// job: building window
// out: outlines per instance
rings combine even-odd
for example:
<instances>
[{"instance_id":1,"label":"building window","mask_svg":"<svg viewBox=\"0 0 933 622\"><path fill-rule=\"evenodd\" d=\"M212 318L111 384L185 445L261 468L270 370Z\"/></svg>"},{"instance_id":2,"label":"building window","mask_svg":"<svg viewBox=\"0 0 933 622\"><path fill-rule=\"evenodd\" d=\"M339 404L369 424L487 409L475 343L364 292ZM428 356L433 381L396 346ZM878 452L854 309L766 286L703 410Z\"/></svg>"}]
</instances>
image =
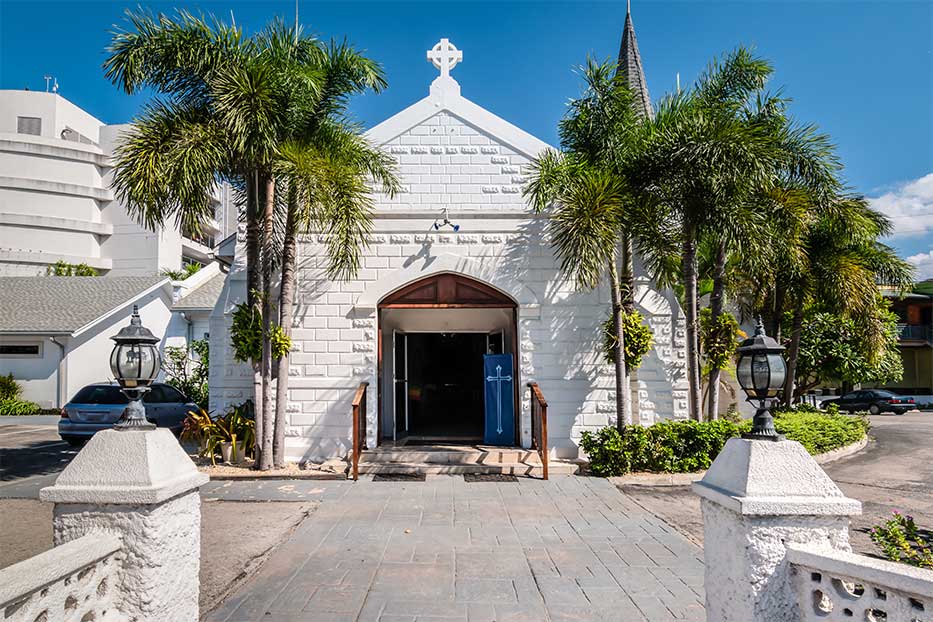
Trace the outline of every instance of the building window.
<instances>
[{"instance_id":1,"label":"building window","mask_svg":"<svg viewBox=\"0 0 933 622\"><path fill-rule=\"evenodd\" d=\"M10 343L0 344L0 357L9 358L37 358L42 356L42 346L41 342L35 342L33 343Z\"/></svg>"},{"instance_id":2,"label":"building window","mask_svg":"<svg viewBox=\"0 0 933 622\"><path fill-rule=\"evenodd\" d=\"M34 117L27 117L17 116L17 133L24 134L35 135L37 136L41 135L42 119Z\"/></svg>"}]
</instances>

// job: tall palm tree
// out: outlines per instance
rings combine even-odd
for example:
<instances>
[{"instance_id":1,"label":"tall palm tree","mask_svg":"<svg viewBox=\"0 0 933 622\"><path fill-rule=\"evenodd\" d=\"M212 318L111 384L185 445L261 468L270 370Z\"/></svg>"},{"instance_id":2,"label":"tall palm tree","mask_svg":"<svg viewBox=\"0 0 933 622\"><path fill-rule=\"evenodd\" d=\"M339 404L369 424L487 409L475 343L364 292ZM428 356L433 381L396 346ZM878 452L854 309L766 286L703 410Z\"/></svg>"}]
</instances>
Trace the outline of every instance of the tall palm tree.
<instances>
[{"instance_id":1,"label":"tall palm tree","mask_svg":"<svg viewBox=\"0 0 933 622\"><path fill-rule=\"evenodd\" d=\"M562 151L547 151L534 162L524 193L538 212L554 207L549 222L555 250L563 270L572 275L578 287L592 290L608 277L612 303L611 317L616 338L613 342L617 423L620 431L632 423L630 381L625 359L625 336L623 328L623 313L633 305L631 288L632 258L627 232L635 229L629 215L636 213L624 174L624 164L632 157L633 137L640 118L633 104L633 96L613 63L599 64L589 58L582 72L586 86L582 96L570 103L569 110L559 127Z\"/></svg>"},{"instance_id":2,"label":"tall palm tree","mask_svg":"<svg viewBox=\"0 0 933 622\"><path fill-rule=\"evenodd\" d=\"M812 304L831 309L855 320L865 332L869 343L880 345L884 340L883 329L877 321L876 309L879 283L906 291L913 284L914 268L878 239L891 232L890 220L872 208L864 198L850 195L838 195L831 198L817 220L808 228L800 251L778 276L789 283L785 300L790 304L791 333L787 351L788 371L784 394L785 404L789 406L795 398L795 379L804 317L807 306Z\"/></svg>"},{"instance_id":3,"label":"tall palm tree","mask_svg":"<svg viewBox=\"0 0 933 622\"><path fill-rule=\"evenodd\" d=\"M692 89L664 98L653 120L645 121L645 143L638 157L631 160L629 178L637 194L653 197L654 215L646 220L660 223L679 245L678 258L671 257L671 240L648 241L643 251L654 273L667 273L678 263L683 288L686 320L688 400L690 416L699 420L702 414L700 383L698 314L698 248L703 239L709 235L737 237L729 234L739 217L746 221L758 217L744 206L754 188L767 188L771 181L778 152L763 124L751 122L741 113L752 95L760 91L771 73L771 65L741 47L718 62L713 62Z\"/></svg>"},{"instance_id":4,"label":"tall palm tree","mask_svg":"<svg viewBox=\"0 0 933 622\"><path fill-rule=\"evenodd\" d=\"M286 143L280 150L277 175L287 180L287 211L282 248L279 306L280 323L287 336L291 333L297 261L297 238L300 233L314 231L325 235L328 261L327 276L331 279L344 279L353 277L360 268L361 253L371 228L372 197L371 192L373 181L392 197L399 189L394 163L390 156L368 144L361 136L358 128L342 119L325 118L300 142ZM284 442L289 363L287 354L278 360L273 448L275 466L284 466Z\"/></svg>"},{"instance_id":5,"label":"tall palm tree","mask_svg":"<svg viewBox=\"0 0 933 622\"><path fill-rule=\"evenodd\" d=\"M326 45L276 21L253 37L244 37L240 28L180 11L175 18L141 12L128 14L129 28L116 33L104 66L107 76L129 94L148 86L162 96L129 132L117 154L115 187L133 215L150 226L160 226L170 216L194 229L209 215L208 194L218 179L229 179L245 190L247 234L248 303L262 309L264 339L261 361L254 361L257 453L260 469L272 467L274 424L271 411L271 347L273 270L277 251L274 242L276 200L276 171L281 146L307 134L323 118L339 109L349 94L368 88L381 88L385 83L378 65L345 45Z\"/></svg>"}]
</instances>

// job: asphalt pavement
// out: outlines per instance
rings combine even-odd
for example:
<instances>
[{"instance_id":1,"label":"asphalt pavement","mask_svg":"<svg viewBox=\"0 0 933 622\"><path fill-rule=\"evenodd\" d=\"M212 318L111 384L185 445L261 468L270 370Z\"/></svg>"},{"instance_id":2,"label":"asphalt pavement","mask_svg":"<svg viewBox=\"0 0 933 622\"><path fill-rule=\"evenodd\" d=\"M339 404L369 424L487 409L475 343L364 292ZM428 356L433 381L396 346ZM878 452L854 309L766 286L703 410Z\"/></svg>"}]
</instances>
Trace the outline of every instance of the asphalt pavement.
<instances>
[{"instance_id":1,"label":"asphalt pavement","mask_svg":"<svg viewBox=\"0 0 933 622\"><path fill-rule=\"evenodd\" d=\"M853 517L850 530L853 549L862 554L878 554L877 549L867 534L871 527L884 521L896 510L913 515L919 527L926 529L933 528L933 412L915 411L900 416L885 414L870 417L872 426L869 445L859 453L823 465L824 469L847 496L860 500L864 506L862 516ZM654 487L622 484L621 489L645 508L656 513L697 542L702 542L703 528L699 500L686 486Z\"/></svg>"}]
</instances>

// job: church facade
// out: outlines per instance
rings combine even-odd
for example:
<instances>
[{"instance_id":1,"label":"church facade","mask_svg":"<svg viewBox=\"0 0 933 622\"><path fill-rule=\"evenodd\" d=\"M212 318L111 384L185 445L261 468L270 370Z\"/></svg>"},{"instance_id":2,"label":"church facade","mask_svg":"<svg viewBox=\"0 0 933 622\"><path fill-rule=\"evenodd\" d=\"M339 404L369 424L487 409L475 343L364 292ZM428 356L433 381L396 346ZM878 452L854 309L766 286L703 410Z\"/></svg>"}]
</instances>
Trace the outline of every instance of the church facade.
<instances>
[{"instance_id":1,"label":"church facade","mask_svg":"<svg viewBox=\"0 0 933 622\"><path fill-rule=\"evenodd\" d=\"M343 283L326 279L324 248L317 236L307 236L300 246L295 325L290 356L287 455L291 461L318 460L346 455L351 443L351 401L361 382L367 382L367 446L396 443L481 443L498 430L498 444L529 447L532 439L528 382L537 382L548 404L548 440L553 458L576 458L580 434L615 422L614 377L601 352L601 326L610 312L609 290L581 291L560 270L548 237L547 216L534 212L521 195L529 165L548 145L462 96L451 72L463 54L444 38L427 55L441 73L430 86L429 95L366 132L369 139L396 158L403 191L394 197L375 195L374 229L357 276ZM647 277L637 273L635 300L654 334L654 346L633 379L633 410L639 423L686 417L684 317L672 293L656 289ZM241 232L233 267L211 320L211 408L217 411L251 397L252 369L233 360L228 335L233 307L246 298L245 241Z\"/></svg>"}]
</instances>

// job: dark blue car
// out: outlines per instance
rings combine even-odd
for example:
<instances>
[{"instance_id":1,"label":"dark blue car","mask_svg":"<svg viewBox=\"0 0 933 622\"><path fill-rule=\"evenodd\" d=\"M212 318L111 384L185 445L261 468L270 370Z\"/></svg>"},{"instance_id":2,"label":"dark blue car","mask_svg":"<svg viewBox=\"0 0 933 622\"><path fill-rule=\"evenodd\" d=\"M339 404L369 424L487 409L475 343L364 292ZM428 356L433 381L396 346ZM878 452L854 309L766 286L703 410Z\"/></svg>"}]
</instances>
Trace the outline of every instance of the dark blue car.
<instances>
[{"instance_id":1,"label":"dark blue car","mask_svg":"<svg viewBox=\"0 0 933 622\"><path fill-rule=\"evenodd\" d=\"M79 445L85 442L97 431L110 428L118 421L128 402L117 384L92 384L83 388L62 408L58 428L59 434L62 439L72 445ZM159 427L166 427L178 434L189 411L197 411L199 407L175 388L165 384L155 383L143 398L147 418Z\"/></svg>"}]
</instances>

